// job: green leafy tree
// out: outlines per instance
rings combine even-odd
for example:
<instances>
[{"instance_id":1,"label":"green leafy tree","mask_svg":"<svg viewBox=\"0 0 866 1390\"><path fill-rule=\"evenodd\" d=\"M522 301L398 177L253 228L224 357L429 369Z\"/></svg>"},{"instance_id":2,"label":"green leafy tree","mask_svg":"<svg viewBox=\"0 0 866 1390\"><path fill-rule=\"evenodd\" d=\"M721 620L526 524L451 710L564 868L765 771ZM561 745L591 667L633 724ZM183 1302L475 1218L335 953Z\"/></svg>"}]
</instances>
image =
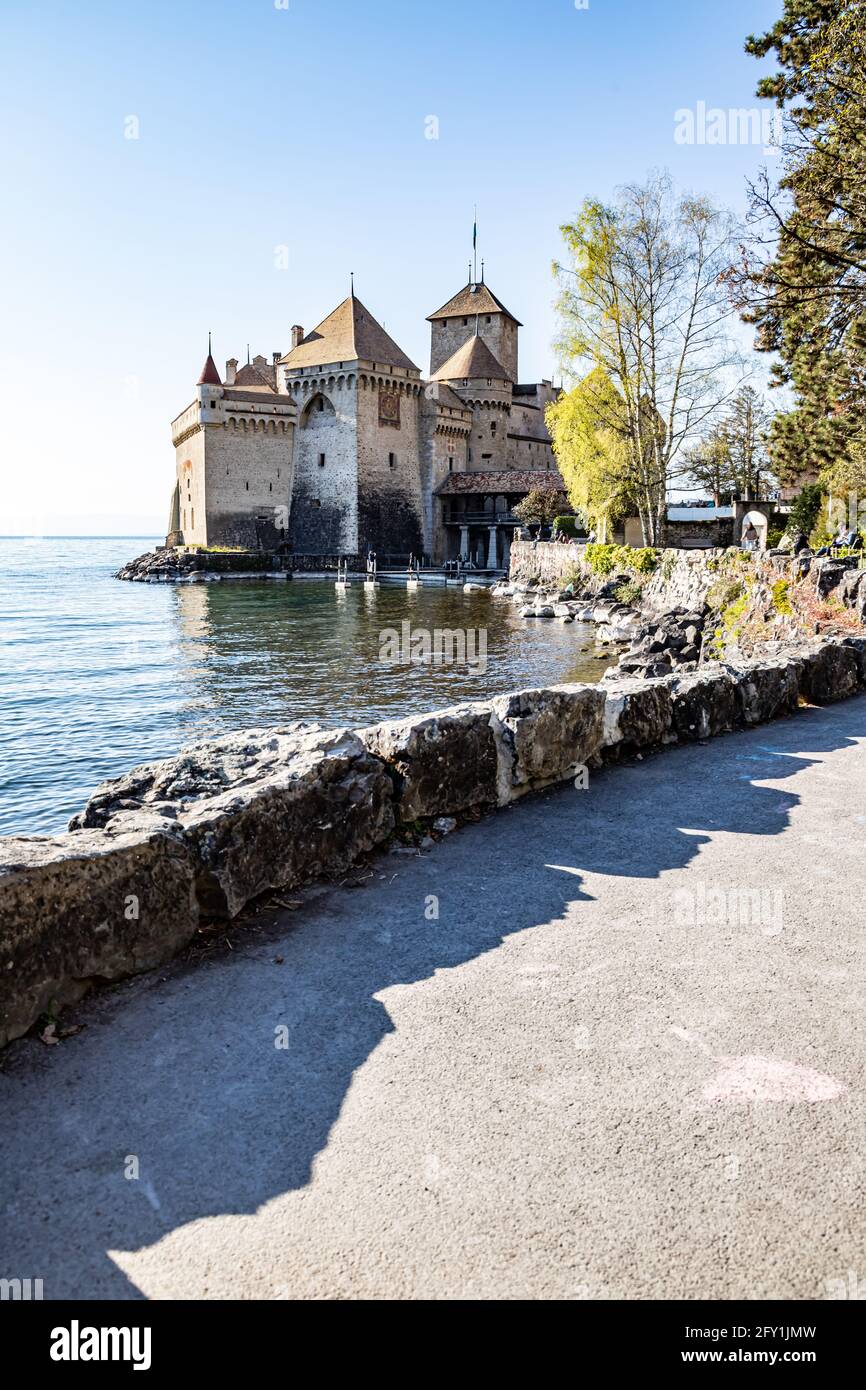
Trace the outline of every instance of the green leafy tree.
<instances>
[{"instance_id":1,"label":"green leafy tree","mask_svg":"<svg viewBox=\"0 0 866 1390\"><path fill-rule=\"evenodd\" d=\"M530 490L522 500L512 508L513 513L518 519L526 524L550 524L567 509L568 499L561 489L552 486L548 488L537 488Z\"/></svg>"},{"instance_id":2,"label":"green leafy tree","mask_svg":"<svg viewBox=\"0 0 866 1390\"><path fill-rule=\"evenodd\" d=\"M571 503L587 520L601 538L605 539L610 529L635 510L635 505L627 474L624 411L610 380L602 370L597 368L572 390L564 393L546 409L546 419L559 469Z\"/></svg>"}]
</instances>

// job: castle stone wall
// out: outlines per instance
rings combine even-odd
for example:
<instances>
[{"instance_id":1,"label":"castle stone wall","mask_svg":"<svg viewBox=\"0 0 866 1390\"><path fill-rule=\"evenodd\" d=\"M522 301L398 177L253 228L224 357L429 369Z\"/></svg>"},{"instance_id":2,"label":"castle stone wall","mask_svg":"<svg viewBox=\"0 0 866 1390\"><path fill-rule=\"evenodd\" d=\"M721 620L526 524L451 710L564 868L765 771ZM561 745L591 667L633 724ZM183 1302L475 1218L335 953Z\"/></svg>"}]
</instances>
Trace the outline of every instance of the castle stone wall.
<instances>
[{"instance_id":1,"label":"castle stone wall","mask_svg":"<svg viewBox=\"0 0 866 1390\"><path fill-rule=\"evenodd\" d=\"M380 554L393 553L422 555L423 548L422 464L419 456L421 384L418 380L403 381L383 375L374 377L362 373L359 379L358 404L358 548L363 555L369 548ZM383 390L399 402L399 424L384 423L382 419L390 413L381 399ZM395 455L393 468L389 462L389 454Z\"/></svg>"},{"instance_id":2,"label":"castle stone wall","mask_svg":"<svg viewBox=\"0 0 866 1390\"><path fill-rule=\"evenodd\" d=\"M355 553L358 549L357 484L357 393L354 374L291 381L289 385L299 410L295 447L294 487L290 525L291 547L298 553ZM320 397L325 409L318 409ZM319 461L324 454L324 467Z\"/></svg>"},{"instance_id":3,"label":"castle stone wall","mask_svg":"<svg viewBox=\"0 0 866 1390\"><path fill-rule=\"evenodd\" d=\"M231 423L206 429L205 485L207 496L207 544L267 548L277 545L288 522L292 491L292 466L294 427L293 422L240 420L232 419Z\"/></svg>"}]
</instances>

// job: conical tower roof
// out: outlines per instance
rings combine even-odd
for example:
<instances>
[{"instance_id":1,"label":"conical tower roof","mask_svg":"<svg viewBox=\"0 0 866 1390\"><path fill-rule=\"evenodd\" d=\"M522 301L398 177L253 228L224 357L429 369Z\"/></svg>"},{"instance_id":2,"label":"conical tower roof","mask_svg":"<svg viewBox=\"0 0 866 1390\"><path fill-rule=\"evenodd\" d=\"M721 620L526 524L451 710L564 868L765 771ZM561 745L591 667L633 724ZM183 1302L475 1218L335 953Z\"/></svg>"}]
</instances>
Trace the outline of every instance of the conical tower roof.
<instances>
[{"instance_id":1,"label":"conical tower roof","mask_svg":"<svg viewBox=\"0 0 866 1390\"><path fill-rule=\"evenodd\" d=\"M519 328L523 326L492 292L486 284L469 282L451 299L433 314L429 315L427 321L453 317L471 317L475 315L503 314L514 321Z\"/></svg>"},{"instance_id":2,"label":"conical tower roof","mask_svg":"<svg viewBox=\"0 0 866 1390\"><path fill-rule=\"evenodd\" d=\"M419 370L356 296L352 294L282 359L282 363L291 368L300 368L360 360L375 362L415 372Z\"/></svg>"},{"instance_id":3,"label":"conical tower roof","mask_svg":"<svg viewBox=\"0 0 866 1390\"><path fill-rule=\"evenodd\" d=\"M217 368L210 351L209 352L197 384L207 384L221 386L222 382Z\"/></svg>"},{"instance_id":4,"label":"conical tower roof","mask_svg":"<svg viewBox=\"0 0 866 1390\"><path fill-rule=\"evenodd\" d=\"M510 380L509 374L484 341L477 333L466 341L435 373L433 379L440 381L454 381L464 379L477 379L488 378L506 381Z\"/></svg>"}]
</instances>

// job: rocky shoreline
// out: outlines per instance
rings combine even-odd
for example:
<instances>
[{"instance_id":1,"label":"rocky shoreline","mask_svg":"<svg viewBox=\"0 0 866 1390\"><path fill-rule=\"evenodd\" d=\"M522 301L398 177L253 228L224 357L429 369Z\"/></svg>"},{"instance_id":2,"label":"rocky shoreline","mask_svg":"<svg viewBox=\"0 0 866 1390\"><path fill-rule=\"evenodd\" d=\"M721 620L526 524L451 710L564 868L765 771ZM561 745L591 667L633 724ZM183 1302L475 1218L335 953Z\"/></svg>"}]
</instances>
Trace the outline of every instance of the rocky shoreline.
<instances>
[{"instance_id":1,"label":"rocky shoreline","mask_svg":"<svg viewBox=\"0 0 866 1390\"><path fill-rule=\"evenodd\" d=\"M697 741L795 712L801 703L822 704L866 690L866 638L816 640L766 658L713 664L700 672L533 689L359 730L325 730L309 725L254 731L207 743L102 785L63 835L0 839L0 1045L22 1035L42 1017L76 1001L92 984L120 979L172 959L210 919L230 920L265 894L343 872L372 850L431 843L455 820L478 817L534 792L572 779L583 790L588 772L604 762L685 741Z\"/></svg>"},{"instance_id":2,"label":"rocky shoreline","mask_svg":"<svg viewBox=\"0 0 866 1390\"><path fill-rule=\"evenodd\" d=\"M164 547L148 552L130 561L114 574L115 579L132 582L190 584L219 582L225 580L292 580L292 571L281 567L281 557L265 553L212 552L206 555L200 552L179 551L171 547Z\"/></svg>"},{"instance_id":3,"label":"rocky shoreline","mask_svg":"<svg viewBox=\"0 0 866 1390\"><path fill-rule=\"evenodd\" d=\"M0 1046L74 1002L91 986L154 968L188 945L205 922L230 920L271 893L342 873L371 852L386 849L421 852L459 823L509 805L529 794L570 781L583 793L591 771L610 761L684 742L697 742L866 691L866 639L858 618L839 604L857 630L805 635L783 608L766 613L767 595L777 595L776 568L750 580L749 595L766 638L754 654L726 650L708 660L708 596L718 571L678 562L643 587L641 608L624 605L602 592L580 597L566 587L524 602L529 589L516 583L495 592L543 617L600 622L611 644L627 647L599 684L564 684L529 689L361 729L324 729L309 722L241 733L201 744L102 784L63 835L6 837L0 844ZM866 572L845 569L840 580L855 600L866 591ZM687 602L664 610L674 596ZM592 797L577 803L588 814Z\"/></svg>"}]
</instances>

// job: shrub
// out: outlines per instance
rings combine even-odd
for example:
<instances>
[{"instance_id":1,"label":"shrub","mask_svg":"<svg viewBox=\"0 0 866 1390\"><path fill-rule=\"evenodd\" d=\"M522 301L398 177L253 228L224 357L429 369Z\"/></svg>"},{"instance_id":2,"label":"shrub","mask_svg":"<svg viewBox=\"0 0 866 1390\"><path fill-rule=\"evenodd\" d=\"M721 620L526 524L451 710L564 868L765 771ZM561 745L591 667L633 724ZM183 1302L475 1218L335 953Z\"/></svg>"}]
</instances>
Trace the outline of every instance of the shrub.
<instances>
[{"instance_id":1,"label":"shrub","mask_svg":"<svg viewBox=\"0 0 866 1390\"><path fill-rule=\"evenodd\" d=\"M617 566L616 558L619 547L611 544L591 543L585 547L585 559L593 573L602 576L611 574Z\"/></svg>"},{"instance_id":2,"label":"shrub","mask_svg":"<svg viewBox=\"0 0 866 1390\"><path fill-rule=\"evenodd\" d=\"M591 543L586 546L585 553L586 560L593 572L602 576L608 575L616 571L626 570L641 575L651 574L659 565L659 552L650 547L635 548L610 544Z\"/></svg>"},{"instance_id":3,"label":"shrub","mask_svg":"<svg viewBox=\"0 0 866 1390\"><path fill-rule=\"evenodd\" d=\"M618 602L629 606L634 604L640 596L643 587L635 580L624 580L615 587L614 592L614 596Z\"/></svg>"},{"instance_id":4,"label":"shrub","mask_svg":"<svg viewBox=\"0 0 866 1390\"><path fill-rule=\"evenodd\" d=\"M778 614L791 615L793 610L789 594L789 583L781 579L772 586L772 600L774 608Z\"/></svg>"},{"instance_id":5,"label":"shrub","mask_svg":"<svg viewBox=\"0 0 866 1390\"><path fill-rule=\"evenodd\" d=\"M713 611L720 612L727 609L739 599L745 592L743 584L740 580L727 578L716 581L708 592L706 600L707 604Z\"/></svg>"},{"instance_id":6,"label":"shrub","mask_svg":"<svg viewBox=\"0 0 866 1390\"><path fill-rule=\"evenodd\" d=\"M714 631L713 655L721 658L727 646L736 644L742 625L741 620L745 615L750 599L748 587L737 583L739 595L724 605L720 613L720 626Z\"/></svg>"},{"instance_id":7,"label":"shrub","mask_svg":"<svg viewBox=\"0 0 866 1390\"><path fill-rule=\"evenodd\" d=\"M639 574L646 575L654 572L659 565L660 555L658 551L650 547L645 547L630 550L631 557L628 567L632 569ZM628 551L629 547L623 547L623 551Z\"/></svg>"}]
</instances>

